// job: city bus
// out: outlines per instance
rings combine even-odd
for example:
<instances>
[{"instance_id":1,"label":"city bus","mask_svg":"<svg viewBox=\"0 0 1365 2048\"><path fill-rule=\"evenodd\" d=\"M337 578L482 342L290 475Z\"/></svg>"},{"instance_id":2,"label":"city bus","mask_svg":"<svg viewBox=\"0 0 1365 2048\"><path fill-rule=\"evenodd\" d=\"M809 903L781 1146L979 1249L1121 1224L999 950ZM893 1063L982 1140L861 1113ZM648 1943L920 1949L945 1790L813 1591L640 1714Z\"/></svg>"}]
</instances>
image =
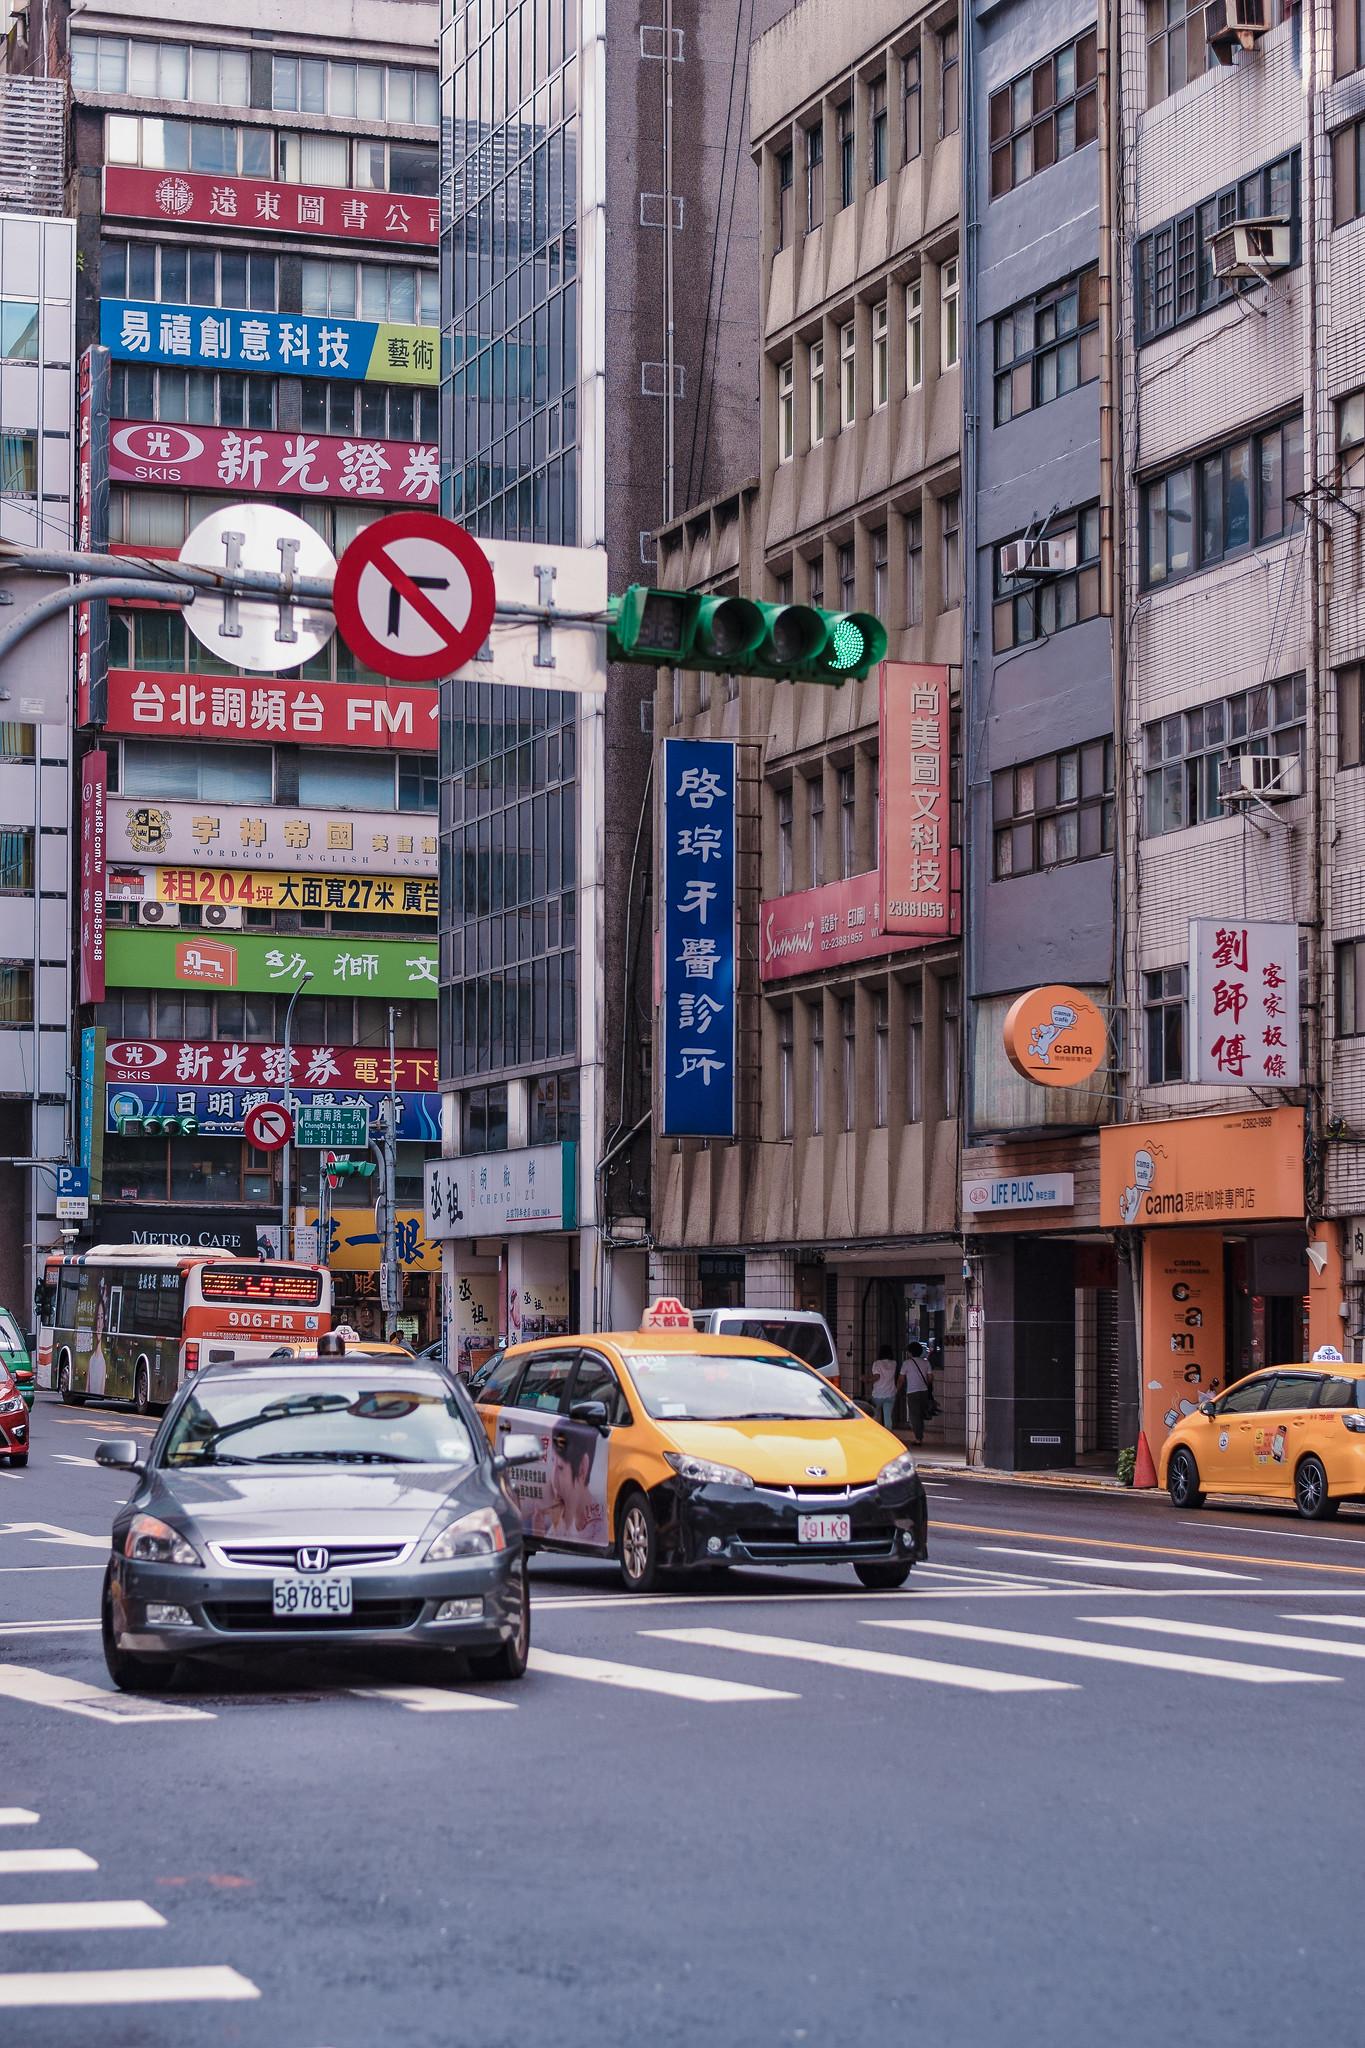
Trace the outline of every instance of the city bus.
<instances>
[{"instance_id":1,"label":"city bus","mask_svg":"<svg viewBox=\"0 0 1365 2048\"><path fill-rule=\"evenodd\" d=\"M165 1405L185 1376L203 1365L265 1357L283 1341L315 1338L331 1328L332 1286L329 1270L317 1265L177 1247L97 1245L81 1253L50 1253L37 1288L38 1383L58 1390L67 1404L80 1405L89 1396L132 1403L140 1414Z\"/></svg>"}]
</instances>

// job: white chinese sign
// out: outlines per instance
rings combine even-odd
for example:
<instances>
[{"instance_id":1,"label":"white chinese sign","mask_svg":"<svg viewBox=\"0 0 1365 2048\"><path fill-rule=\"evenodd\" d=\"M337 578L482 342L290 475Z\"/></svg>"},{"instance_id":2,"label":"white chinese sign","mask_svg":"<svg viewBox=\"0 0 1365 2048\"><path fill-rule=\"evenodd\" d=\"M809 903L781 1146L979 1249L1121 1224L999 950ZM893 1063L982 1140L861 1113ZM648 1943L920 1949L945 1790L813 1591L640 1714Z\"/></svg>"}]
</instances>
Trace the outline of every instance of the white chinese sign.
<instances>
[{"instance_id":1,"label":"white chinese sign","mask_svg":"<svg viewBox=\"0 0 1365 2048\"><path fill-rule=\"evenodd\" d=\"M1200 918L1189 924L1190 1081L1223 1086L1291 1088L1300 1084L1299 930L1293 923Z\"/></svg>"}]
</instances>

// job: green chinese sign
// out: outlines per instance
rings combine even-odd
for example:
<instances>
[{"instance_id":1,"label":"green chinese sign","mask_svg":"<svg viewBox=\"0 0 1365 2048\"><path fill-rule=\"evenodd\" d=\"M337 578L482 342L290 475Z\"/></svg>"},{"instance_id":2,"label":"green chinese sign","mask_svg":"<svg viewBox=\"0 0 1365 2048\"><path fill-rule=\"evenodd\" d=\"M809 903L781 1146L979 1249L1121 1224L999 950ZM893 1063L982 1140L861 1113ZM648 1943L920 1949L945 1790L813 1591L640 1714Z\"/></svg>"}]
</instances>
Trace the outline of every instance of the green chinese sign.
<instances>
[{"instance_id":1,"label":"green chinese sign","mask_svg":"<svg viewBox=\"0 0 1365 2048\"><path fill-rule=\"evenodd\" d=\"M308 995L352 995L435 1000L437 989L437 947L412 941L300 936L274 933L219 935L179 930L125 930L110 928L106 943L106 978L109 986L142 989L238 989L254 993L295 990L308 975Z\"/></svg>"},{"instance_id":2,"label":"green chinese sign","mask_svg":"<svg viewBox=\"0 0 1365 2048\"><path fill-rule=\"evenodd\" d=\"M369 1142L369 1111L367 1105L337 1104L311 1104L296 1109L296 1143L303 1148L363 1148Z\"/></svg>"}]
</instances>

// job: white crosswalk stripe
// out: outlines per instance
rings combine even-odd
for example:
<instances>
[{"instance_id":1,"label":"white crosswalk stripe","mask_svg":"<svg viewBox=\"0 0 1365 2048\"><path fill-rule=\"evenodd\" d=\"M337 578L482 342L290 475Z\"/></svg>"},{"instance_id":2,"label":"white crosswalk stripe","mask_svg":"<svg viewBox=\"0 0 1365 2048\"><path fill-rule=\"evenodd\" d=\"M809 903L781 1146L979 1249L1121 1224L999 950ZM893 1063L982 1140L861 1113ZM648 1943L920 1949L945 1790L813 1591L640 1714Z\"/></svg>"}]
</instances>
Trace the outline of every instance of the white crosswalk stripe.
<instances>
[{"instance_id":1,"label":"white crosswalk stripe","mask_svg":"<svg viewBox=\"0 0 1365 2048\"><path fill-rule=\"evenodd\" d=\"M1046 1562L1062 1563L1089 1569L1129 1571L1152 1575L1220 1580L1245 1581L1253 1575L1179 1564L1036 1550L1013 1546L983 1544L976 1546L980 1551Z\"/></svg>"},{"instance_id":2,"label":"white crosswalk stripe","mask_svg":"<svg viewBox=\"0 0 1365 2048\"><path fill-rule=\"evenodd\" d=\"M94 1871L99 1867L97 1862L83 1851L73 1848L40 1848L19 1850L0 1850L0 1876L27 1875Z\"/></svg>"},{"instance_id":3,"label":"white crosswalk stripe","mask_svg":"<svg viewBox=\"0 0 1365 2048\"><path fill-rule=\"evenodd\" d=\"M151 2003L249 2000L261 1995L255 1984L227 1965L133 1969L13 1973L0 1975L0 2009L70 2006L134 2005Z\"/></svg>"},{"instance_id":4,"label":"white crosswalk stripe","mask_svg":"<svg viewBox=\"0 0 1365 2048\"><path fill-rule=\"evenodd\" d=\"M945 1621L890 1619L865 1621L865 1626L906 1631L996 1647L1026 1649L1100 1662L1117 1663L1262 1685L1340 1683L1339 1679L1319 1673L1293 1671L1173 1652Z\"/></svg>"},{"instance_id":5,"label":"white crosswalk stripe","mask_svg":"<svg viewBox=\"0 0 1365 2048\"><path fill-rule=\"evenodd\" d=\"M1280 1618L1288 1620L1307 1622L1365 1630L1365 1616L1341 1614L1310 1613L1312 1614L1286 1614Z\"/></svg>"},{"instance_id":6,"label":"white crosswalk stripe","mask_svg":"<svg viewBox=\"0 0 1365 2048\"><path fill-rule=\"evenodd\" d=\"M392 1702L410 1711L422 1713L499 1710L513 1709L515 1702L478 1693L420 1685L349 1688L355 1697Z\"/></svg>"},{"instance_id":7,"label":"white crosswalk stripe","mask_svg":"<svg viewBox=\"0 0 1365 2048\"><path fill-rule=\"evenodd\" d=\"M0 1664L0 1696L104 1721L126 1723L181 1720L212 1720L212 1713L165 1699L140 1697L122 1694L81 1681L14 1664Z\"/></svg>"},{"instance_id":8,"label":"white crosswalk stripe","mask_svg":"<svg viewBox=\"0 0 1365 2048\"><path fill-rule=\"evenodd\" d=\"M1010 1693L1075 1689L1064 1682L946 1664L898 1654L823 1644L802 1639L764 1636L723 1629L698 1628L641 1632L665 1640L905 1679L912 1679L986 1693Z\"/></svg>"},{"instance_id":9,"label":"white crosswalk stripe","mask_svg":"<svg viewBox=\"0 0 1365 2048\"><path fill-rule=\"evenodd\" d=\"M167 1923L161 1914L142 1900L105 1900L101 1901L28 1902L14 1905L0 1905L0 1933L84 1932L164 1927Z\"/></svg>"},{"instance_id":10,"label":"white crosswalk stripe","mask_svg":"<svg viewBox=\"0 0 1365 2048\"><path fill-rule=\"evenodd\" d=\"M532 1649L530 1656L530 1668L549 1674L707 1704L741 1703L753 1701L791 1699L800 1696L756 1686L589 1657ZM662 1636L675 1632L657 1631Z\"/></svg>"},{"instance_id":11,"label":"white crosswalk stripe","mask_svg":"<svg viewBox=\"0 0 1365 2048\"><path fill-rule=\"evenodd\" d=\"M28 1809L17 1807L0 1807L0 1826L37 1824L40 1815Z\"/></svg>"},{"instance_id":12,"label":"white crosswalk stripe","mask_svg":"<svg viewBox=\"0 0 1365 2048\"><path fill-rule=\"evenodd\" d=\"M1151 1617L1105 1616L1084 1618L1111 1627L1129 1628L1151 1633L1252 1647L1279 1649L1365 1661L1365 1644L1281 1633Z\"/></svg>"}]
</instances>

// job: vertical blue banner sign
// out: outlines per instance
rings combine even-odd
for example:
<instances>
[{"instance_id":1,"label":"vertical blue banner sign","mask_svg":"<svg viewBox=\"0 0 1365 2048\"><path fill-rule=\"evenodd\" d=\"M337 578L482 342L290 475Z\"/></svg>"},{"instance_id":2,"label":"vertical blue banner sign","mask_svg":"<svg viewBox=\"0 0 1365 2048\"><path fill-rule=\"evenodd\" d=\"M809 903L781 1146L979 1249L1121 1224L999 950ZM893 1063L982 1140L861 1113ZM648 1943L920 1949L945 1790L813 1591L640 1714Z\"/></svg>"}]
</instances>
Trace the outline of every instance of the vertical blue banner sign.
<instances>
[{"instance_id":1,"label":"vertical blue banner sign","mask_svg":"<svg viewBox=\"0 0 1365 2048\"><path fill-rule=\"evenodd\" d=\"M663 741L661 885L662 927L661 997L662 1131L668 1136L733 1137L736 1123L736 748L733 742L671 739Z\"/></svg>"}]
</instances>

